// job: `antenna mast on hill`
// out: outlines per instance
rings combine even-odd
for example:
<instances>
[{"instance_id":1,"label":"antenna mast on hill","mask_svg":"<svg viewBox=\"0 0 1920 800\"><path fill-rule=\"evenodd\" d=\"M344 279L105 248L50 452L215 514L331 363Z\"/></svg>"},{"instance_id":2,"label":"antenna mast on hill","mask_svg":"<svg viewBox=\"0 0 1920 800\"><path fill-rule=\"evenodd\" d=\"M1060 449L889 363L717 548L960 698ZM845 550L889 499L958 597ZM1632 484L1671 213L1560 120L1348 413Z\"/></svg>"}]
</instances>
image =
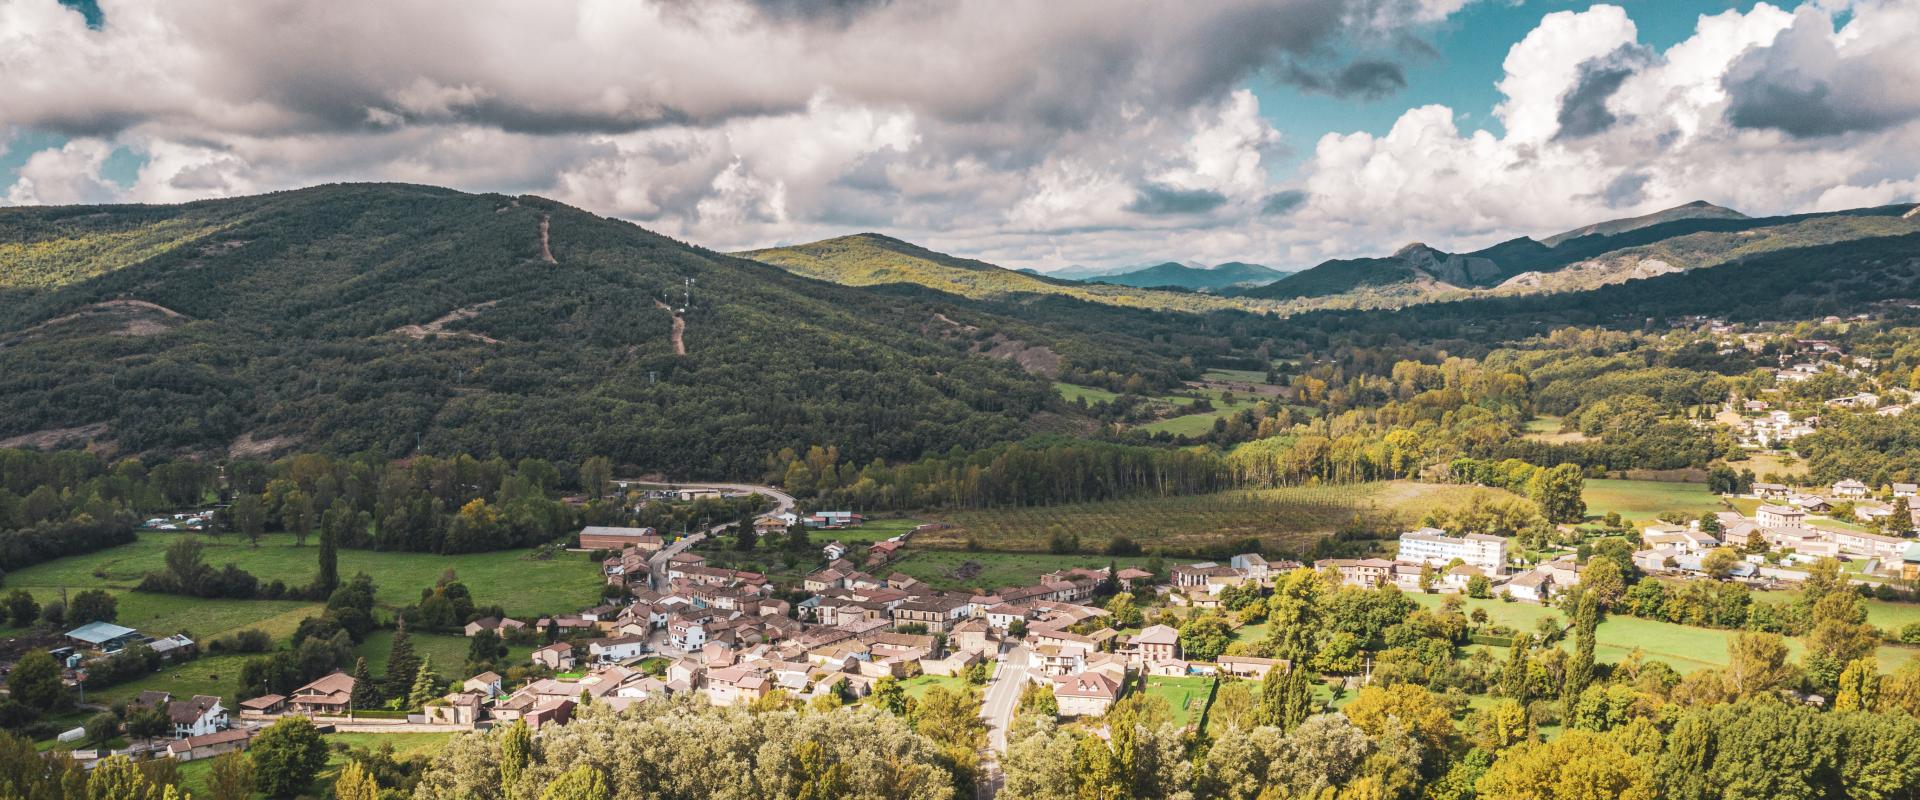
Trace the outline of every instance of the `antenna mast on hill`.
<instances>
[{"instance_id":1,"label":"antenna mast on hill","mask_svg":"<svg viewBox=\"0 0 1920 800\"><path fill-rule=\"evenodd\" d=\"M690 299L691 293L691 289L694 284L694 278L690 277L685 279L684 294L684 300L682 308L683 312L690 307L691 303Z\"/></svg>"}]
</instances>

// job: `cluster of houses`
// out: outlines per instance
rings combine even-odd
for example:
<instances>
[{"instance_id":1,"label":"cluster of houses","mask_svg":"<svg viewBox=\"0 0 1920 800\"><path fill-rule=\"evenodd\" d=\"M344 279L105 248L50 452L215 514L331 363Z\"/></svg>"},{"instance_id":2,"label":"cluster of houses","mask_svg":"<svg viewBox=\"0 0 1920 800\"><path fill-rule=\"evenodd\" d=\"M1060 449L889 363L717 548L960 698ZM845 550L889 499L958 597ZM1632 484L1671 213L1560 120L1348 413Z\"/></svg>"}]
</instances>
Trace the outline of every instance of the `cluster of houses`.
<instances>
[{"instance_id":1,"label":"cluster of houses","mask_svg":"<svg viewBox=\"0 0 1920 800\"><path fill-rule=\"evenodd\" d=\"M163 531L204 531L211 525L214 512L213 508L199 511L177 513L166 516L149 518L141 524L141 529Z\"/></svg>"},{"instance_id":2,"label":"cluster of houses","mask_svg":"<svg viewBox=\"0 0 1920 800\"><path fill-rule=\"evenodd\" d=\"M1825 496L1794 491L1785 486L1763 483L1754 485L1755 498L1763 501L1750 517L1732 511L1714 514L1717 532L1708 532L1697 519L1684 525L1658 523L1641 530L1642 547L1633 554L1635 564L1646 573L1701 576L1710 573L1707 555L1720 547L1732 548L1741 555L1728 571L1733 578L1787 581L1803 580L1806 573L1774 564L1807 564L1823 558L1865 559L1864 572L1909 580L1920 578L1920 541L1889 534L1816 524L1813 516L1830 512L1840 503L1852 503L1856 520L1872 524L1893 513L1888 506L1869 502L1875 491L1864 483L1849 479L1834 483ZM1394 585L1406 590L1464 592L1475 578L1486 578L1489 593L1521 601L1542 602L1579 583L1582 567L1572 553L1511 573L1505 538L1476 534L1454 537L1432 528L1402 533L1397 558L1333 559L1316 562L1314 568L1337 570L1345 584L1366 587ZM1914 483L1894 483L1890 488L1891 497L1913 500L1920 491ZM1756 538L1774 555L1772 559L1752 552ZM1914 525L1920 526L1920 512L1910 511Z\"/></svg>"}]
</instances>

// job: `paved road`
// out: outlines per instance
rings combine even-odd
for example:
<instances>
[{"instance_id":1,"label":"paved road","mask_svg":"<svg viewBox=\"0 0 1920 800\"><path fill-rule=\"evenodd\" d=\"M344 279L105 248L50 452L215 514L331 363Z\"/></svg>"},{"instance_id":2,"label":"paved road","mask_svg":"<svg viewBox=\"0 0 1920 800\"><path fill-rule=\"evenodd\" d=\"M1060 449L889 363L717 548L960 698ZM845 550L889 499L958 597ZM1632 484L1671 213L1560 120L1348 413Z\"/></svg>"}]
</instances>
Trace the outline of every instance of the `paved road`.
<instances>
[{"instance_id":1,"label":"paved road","mask_svg":"<svg viewBox=\"0 0 1920 800\"><path fill-rule=\"evenodd\" d=\"M1000 664L984 695L982 714L988 725L990 749L995 752L1005 752L1007 745L1006 735L1011 723L1022 690L1029 681L1029 655L1023 644L1017 641L1003 644Z\"/></svg>"},{"instance_id":2,"label":"paved road","mask_svg":"<svg viewBox=\"0 0 1920 800\"><path fill-rule=\"evenodd\" d=\"M664 591L667 583L666 566L669 559L708 537L733 525L733 520L694 533L665 547L649 559L650 579L654 591ZM743 484L684 484L665 484L671 488L690 489L711 489L723 492L742 492L762 495L774 501L776 507L756 518L763 519L791 511L795 505L795 499L783 491L772 487Z\"/></svg>"}]
</instances>

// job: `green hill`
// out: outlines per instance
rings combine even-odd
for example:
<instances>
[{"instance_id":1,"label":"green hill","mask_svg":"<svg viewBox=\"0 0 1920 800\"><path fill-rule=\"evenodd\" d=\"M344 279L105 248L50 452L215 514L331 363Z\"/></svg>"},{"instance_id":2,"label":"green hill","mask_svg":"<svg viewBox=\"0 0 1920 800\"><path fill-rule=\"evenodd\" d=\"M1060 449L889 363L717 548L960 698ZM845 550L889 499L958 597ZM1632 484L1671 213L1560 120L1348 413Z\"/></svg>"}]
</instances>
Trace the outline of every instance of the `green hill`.
<instances>
[{"instance_id":1,"label":"green hill","mask_svg":"<svg viewBox=\"0 0 1920 800\"><path fill-rule=\"evenodd\" d=\"M1093 282L1145 288L1174 287L1196 291L1225 289L1238 286L1257 286L1269 284L1291 274L1260 265L1241 262L1226 262L1210 268L1190 266L1174 262L1166 262L1157 265L1086 279Z\"/></svg>"},{"instance_id":2,"label":"green hill","mask_svg":"<svg viewBox=\"0 0 1920 800\"><path fill-rule=\"evenodd\" d=\"M711 252L549 201L403 185L336 185L261 196L178 205L0 209L0 431L0 445L92 442L113 450L269 453L293 448L403 455L416 451L577 459L600 453L641 469L691 476L758 475L766 455L783 448L838 443L845 464L1024 437L1037 413L1058 404L1034 359L1129 358L1119 345L1048 342L1044 328L935 298L873 293L810 280L758 263Z\"/></svg>"},{"instance_id":3,"label":"green hill","mask_svg":"<svg viewBox=\"0 0 1920 800\"><path fill-rule=\"evenodd\" d=\"M778 266L800 275L850 286L909 284L974 299L1002 299L1023 297L1061 297L1130 308L1200 312L1261 307L1261 303L1185 293L1057 279L942 253L878 234L864 233L805 244L744 252L738 256Z\"/></svg>"}]
</instances>

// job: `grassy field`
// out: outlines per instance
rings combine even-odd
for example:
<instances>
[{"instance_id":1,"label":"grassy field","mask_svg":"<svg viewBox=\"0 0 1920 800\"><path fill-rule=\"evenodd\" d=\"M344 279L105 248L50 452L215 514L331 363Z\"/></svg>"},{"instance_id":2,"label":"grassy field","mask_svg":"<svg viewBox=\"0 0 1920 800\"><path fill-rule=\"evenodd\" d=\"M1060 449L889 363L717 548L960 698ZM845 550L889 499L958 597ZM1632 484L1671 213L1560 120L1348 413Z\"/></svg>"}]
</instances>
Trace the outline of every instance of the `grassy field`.
<instances>
[{"instance_id":1,"label":"grassy field","mask_svg":"<svg viewBox=\"0 0 1920 800\"><path fill-rule=\"evenodd\" d=\"M278 638L290 635L302 619L320 612L324 605L300 601L267 601L204 599L181 596L114 590L118 623L154 635L169 635L182 632L199 639L245 628L258 628ZM51 587L29 586L29 590L42 605L60 599L60 589ZM92 587L82 585L69 587L69 596L75 591ZM1 635L13 633L13 628L0 627ZM22 585L8 576L10 585L17 587Z\"/></svg>"},{"instance_id":2,"label":"grassy field","mask_svg":"<svg viewBox=\"0 0 1920 800\"><path fill-rule=\"evenodd\" d=\"M410 637L410 642L417 656L431 658L434 672L450 680L463 680L471 675L464 668L471 641L464 636L451 634L413 633ZM383 629L370 633L357 649L358 655L367 658L371 674L384 676L395 631ZM510 646L507 660L511 663L525 662L534 648L530 646Z\"/></svg>"},{"instance_id":3,"label":"grassy field","mask_svg":"<svg viewBox=\"0 0 1920 800\"><path fill-rule=\"evenodd\" d=\"M1806 462L1790 455L1777 453L1753 452L1746 461L1730 464L1736 469L1751 469L1760 480L1765 480L1767 475L1775 474L1792 479L1804 479L1808 473Z\"/></svg>"},{"instance_id":4,"label":"grassy field","mask_svg":"<svg viewBox=\"0 0 1920 800\"><path fill-rule=\"evenodd\" d=\"M331 796L331 786L348 760L336 747L346 746L377 750L384 744L391 745L397 758L416 756L430 757L440 752L456 733L337 733L325 736L329 749L329 761L317 778L314 787L314 796ZM211 797L208 783L210 779L213 759L204 759L180 764L178 770L182 780L182 788L196 797Z\"/></svg>"},{"instance_id":5,"label":"grassy field","mask_svg":"<svg viewBox=\"0 0 1920 800\"><path fill-rule=\"evenodd\" d=\"M1576 431L1561 432L1562 421L1560 417L1546 416L1527 421L1523 428L1523 437L1530 440L1561 444L1583 442L1587 440L1586 436Z\"/></svg>"},{"instance_id":6,"label":"grassy field","mask_svg":"<svg viewBox=\"0 0 1920 800\"><path fill-rule=\"evenodd\" d=\"M1203 373L1202 380L1222 382L1240 383L1260 385L1267 383L1267 373L1261 371L1251 370L1223 369L1209 369Z\"/></svg>"},{"instance_id":7,"label":"grassy field","mask_svg":"<svg viewBox=\"0 0 1920 800\"><path fill-rule=\"evenodd\" d=\"M1138 566L1147 560L1141 557L1114 558L1102 555L1071 555L918 550L910 549L908 555L889 565L874 570L875 574L884 575L898 570L938 589L990 589L1033 584L1040 574L1073 567L1101 568L1115 562L1121 567ZM979 565L977 572L960 570L968 561Z\"/></svg>"},{"instance_id":8,"label":"grassy field","mask_svg":"<svg viewBox=\"0 0 1920 800\"><path fill-rule=\"evenodd\" d=\"M342 576L365 572L375 577L380 604L394 608L417 602L420 590L433 586L442 574L452 570L469 587L478 605L501 604L510 615L527 616L545 612L573 611L594 604L602 584L598 566L577 555L563 555L550 560L533 560L528 550L452 555L342 550L338 559ZM136 543L37 565L7 575L8 586L32 588L37 595L64 587L70 590L98 587L129 590L149 572L162 568L166 546L178 533L142 533ZM266 583L277 579L293 586L311 581L316 570L318 548L311 536L306 547L297 547L291 534L269 534L256 549L236 535L206 540L205 561L218 567L232 562ZM194 600L195 614L210 601Z\"/></svg>"},{"instance_id":9,"label":"grassy field","mask_svg":"<svg viewBox=\"0 0 1920 800\"><path fill-rule=\"evenodd\" d=\"M1055 381L1054 386L1057 392L1065 399L1070 402L1083 399L1090 404L1101 402L1110 402L1118 397L1118 394L1105 389Z\"/></svg>"},{"instance_id":10,"label":"grassy field","mask_svg":"<svg viewBox=\"0 0 1920 800\"><path fill-rule=\"evenodd\" d=\"M1692 515L1728 510L1727 504L1709 492L1704 484L1605 479L1586 480L1584 497L1589 515L1599 517L1615 511L1629 521L1642 522L1653 520L1664 512L1677 511Z\"/></svg>"},{"instance_id":11,"label":"grassy field","mask_svg":"<svg viewBox=\"0 0 1920 800\"><path fill-rule=\"evenodd\" d=\"M1706 668L1725 666L1728 662L1728 645L1739 631L1693 627L1615 614L1608 617L1596 630L1596 659L1603 663L1616 663L1636 649L1642 650L1643 658L1663 661L1682 674ZM1564 623L1564 616L1557 610L1527 603L1467 599L1468 610L1485 608L1492 624L1503 625L1525 632L1533 632L1540 618L1551 617ZM1878 654L1883 671L1891 672L1913 659L1917 651L1912 648L1882 646ZM1426 607L1437 607L1442 601L1442 595L1409 594ZM1804 648L1798 640L1788 639L1793 658L1798 658ZM1562 645L1571 649L1572 642L1567 638Z\"/></svg>"},{"instance_id":12,"label":"grassy field","mask_svg":"<svg viewBox=\"0 0 1920 800\"><path fill-rule=\"evenodd\" d=\"M231 708L237 695L242 667L247 660L255 656L247 654L206 656L177 665L164 666L160 671L138 680L89 693L86 698L90 702L110 705L135 698L141 691L152 689L168 691L180 698L201 694L224 697Z\"/></svg>"},{"instance_id":13,"label":"grassy field","mask_svg":"<svg viewBox=\"0 0 1920 800\"><path fill-rule=\"evenodd\" d=\"M1230 402L1225 399L1226 392L1216 389L1195 390L1206 396L1214 410L1181 415L1140 426L1139 429L1152 433L1164 432L1175 436L1200 436L1212 432L1214 420L1236 414L1243 410L1251 409L1267 399L1251 393L1232 393L1233 398ZM1162 399L1184 406L1191 406L1197 402L1191 398L1170 397Z\"/></svg>"},{"instance_id":14,"label":"grassy field","mask_svg":"<svg viewBox=\"0 0 1920 800\"><path fill-rule=\"evenodd\" d=\"M1159 676L1147 676L1145 692L1148 696L1161 698L1167 702L1171 710L1175 724L1184 727L1196 723L1208 700L1215 678L1202 676L1185 677Z\"/></svg>"},{"instance_id":15,"label":"grassy field","mask_svg":"<svg viewBox=\"0 0 1920 800\"><path fill-rule=\"evenodd\" d=\"M1471 487L1398 481L1368 484L1231 491L1207 495L1137 499L1044 507L961 511L934 515L956 527L916 536L915 545L931 549L960 549L972 538L989 550L1045 552L1050 535L1058 529L1079 535L1082 549L1099 550L1116 535L1124 535L1146 548L1163 547L1169 554L1202 553L1219 544L1255 537L1274 551L1304 551L1315 541L1362 515L1391 515L1397 524L1411 525L1432 508L1463 503L1474 491L1492 491Z\"/></svg>"},{"instance_id":16,"label":"grassy field","mask_svg":"<svg viewBox=\"0 0 1920 800\"><path fill-rule=\"evenodd\" d=\"M859 527L839 530L820 530L810 532L810 540L821 546L836 540L846 544L870 544L909 532L925 521L911 518L869 520Z\"/></svg>"}]
</instances>

